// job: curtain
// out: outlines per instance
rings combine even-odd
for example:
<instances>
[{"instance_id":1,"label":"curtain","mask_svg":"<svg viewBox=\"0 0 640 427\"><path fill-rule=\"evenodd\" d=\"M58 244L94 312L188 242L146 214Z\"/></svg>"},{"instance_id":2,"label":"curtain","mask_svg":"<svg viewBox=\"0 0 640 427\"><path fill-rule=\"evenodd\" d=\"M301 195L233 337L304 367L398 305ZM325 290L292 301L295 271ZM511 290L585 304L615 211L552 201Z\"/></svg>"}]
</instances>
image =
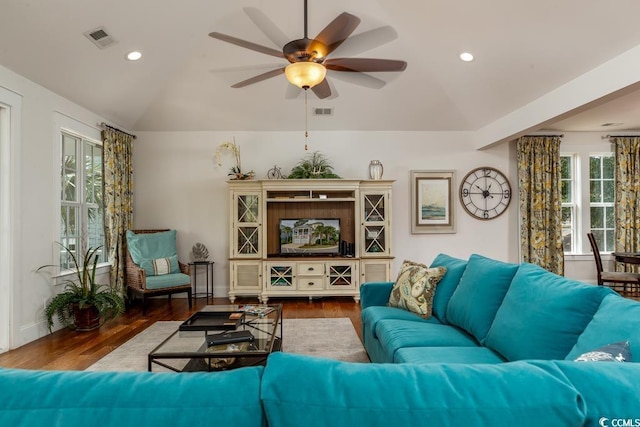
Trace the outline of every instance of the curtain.
<instances>
[{"instance_id":1,"label":"curtain","mask_svg":"<svg viewBox=\"0 0 640 427\"><path fill-rule=\"evenodd\" d=\"M640 252L640 137L611 137L611 141L615 147L615 161L616 165L615 178L615 252ZM617 263L616 269L620 271L624 270L635 271L634 266L626 264Z\"/></svg>"},{"instance_id":2,"label":"curtain","mask_svg":"<svg viewBox=\"0 0 640 427\"><path fill-rule=\"evenodd\" d=\"M109 127L102 131L103 149L104 182L105 228L105 237L109 260L112 264L111 279L111 285L119 289L124 289L125 256L123 242L126 230L133 228L133 174L132 157L134 136Z\"/></svg>"},{"instance_id":3,"label":"curtain","mask_svg":"<svg viewBox=\"0 0 640 427\"><path fill-rule=\"evenodd\" d=\"M518 139L517 144L517 158L518 166L521 248L522 260L542 267L559 275L564 275L564 254L562 236L561 179L560 148L561 136L526 136Z\"/></svg>"}]
</instances>

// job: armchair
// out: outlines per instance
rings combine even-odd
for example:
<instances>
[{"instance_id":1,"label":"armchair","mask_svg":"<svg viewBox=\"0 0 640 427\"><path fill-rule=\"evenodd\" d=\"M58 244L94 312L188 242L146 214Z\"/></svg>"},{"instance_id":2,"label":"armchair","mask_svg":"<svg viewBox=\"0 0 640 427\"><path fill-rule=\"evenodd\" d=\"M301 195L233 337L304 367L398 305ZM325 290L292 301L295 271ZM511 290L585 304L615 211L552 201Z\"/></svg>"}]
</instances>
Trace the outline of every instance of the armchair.
<instances>
[{"instance_id":1,"label":"armchair","mask_svg":"<svg viewBox=\"0 0 640 427\"><path fill-rule=\"evenodd\" d=\"M125 264L125 284L130 301L136 297L142 297L143 315L146 315L147 298L167 294L170 301L172 294L186 292L190 310L192 306L192 287L189 266L177 260L176 237L176 230L161 229L163 230L130 230L126 231L125 246L126 259Z\"/></svg>"}]
</instances>

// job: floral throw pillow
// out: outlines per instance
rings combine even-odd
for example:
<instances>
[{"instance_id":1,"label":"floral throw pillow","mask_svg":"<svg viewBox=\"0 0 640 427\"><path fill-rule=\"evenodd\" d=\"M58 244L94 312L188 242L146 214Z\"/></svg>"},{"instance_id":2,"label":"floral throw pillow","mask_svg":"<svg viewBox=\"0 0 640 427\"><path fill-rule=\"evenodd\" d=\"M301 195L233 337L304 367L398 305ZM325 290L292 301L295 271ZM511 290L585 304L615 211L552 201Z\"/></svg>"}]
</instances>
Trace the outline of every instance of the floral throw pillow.
<instances>
[{"instance_id":1,"label":"floral throw pillow","mask_svg":"<svg viewBox=\"0 0 640 427\"><path fill-rule=\"evenodd\" d=\"M631 362L631 353L629 343L630 342L627 341L623 342L619 342L607 345L583 354L576 358L575 361L584 362L598 361L611 362Z\"/></svg>"},{"instance_id":2,"label":"floral throw pillow","mask_svg":"<svg viewBox=\"0 0 640 427\"><path fill-rule=\"evenodd\" d=\"M425 265L409 261L404 261L390 295L388 306L401 308L415 313L424 318L431 318L434 293L437 285L447 271L446 267L437 267L429 268Z\"/></svg>"}]
</instances>

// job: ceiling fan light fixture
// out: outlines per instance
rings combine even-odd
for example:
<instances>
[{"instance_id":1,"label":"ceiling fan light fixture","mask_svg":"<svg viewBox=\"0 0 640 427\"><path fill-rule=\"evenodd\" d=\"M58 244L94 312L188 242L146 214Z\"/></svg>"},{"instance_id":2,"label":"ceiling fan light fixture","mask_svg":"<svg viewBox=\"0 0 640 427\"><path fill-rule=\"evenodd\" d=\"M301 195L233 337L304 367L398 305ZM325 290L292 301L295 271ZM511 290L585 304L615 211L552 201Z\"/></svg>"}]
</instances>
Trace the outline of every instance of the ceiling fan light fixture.
<instances>
[{"instance_id":1,"label":"ceiling fan light fixture","mask_svg":"<svg viewBox=\"0 0 640 427\"><path fill-rule=\"evenodd\" d=\"M317 85L323 81L326 75L326 69L322 64L314 62L295 62L288 65L285 69L285 74L287 79L290 83L303 89L308 89Z\"/></svg>"}]
</instances>

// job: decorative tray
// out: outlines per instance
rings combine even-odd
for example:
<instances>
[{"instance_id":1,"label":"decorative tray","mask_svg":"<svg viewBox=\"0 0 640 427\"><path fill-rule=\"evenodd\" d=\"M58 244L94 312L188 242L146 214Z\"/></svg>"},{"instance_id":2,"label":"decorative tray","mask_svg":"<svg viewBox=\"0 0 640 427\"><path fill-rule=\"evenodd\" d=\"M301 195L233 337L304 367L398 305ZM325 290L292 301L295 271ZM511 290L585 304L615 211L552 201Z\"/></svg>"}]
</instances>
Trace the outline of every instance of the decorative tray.
<instances>
[{"instance_id":1,"label":"decorative tray","mask_svg":"<svg viewBox=\"0 0 640 427\"><path fill-rule=\"evenodd\" d=\"M211 311L201 311L195 313L181 324L179 327L180 334L189 333L193 332L196 335L205 335L207 331L222 331L235 330L241 324L244 319L244 312L240 311L215 312Z\"/></svg>"}]
</instances>

